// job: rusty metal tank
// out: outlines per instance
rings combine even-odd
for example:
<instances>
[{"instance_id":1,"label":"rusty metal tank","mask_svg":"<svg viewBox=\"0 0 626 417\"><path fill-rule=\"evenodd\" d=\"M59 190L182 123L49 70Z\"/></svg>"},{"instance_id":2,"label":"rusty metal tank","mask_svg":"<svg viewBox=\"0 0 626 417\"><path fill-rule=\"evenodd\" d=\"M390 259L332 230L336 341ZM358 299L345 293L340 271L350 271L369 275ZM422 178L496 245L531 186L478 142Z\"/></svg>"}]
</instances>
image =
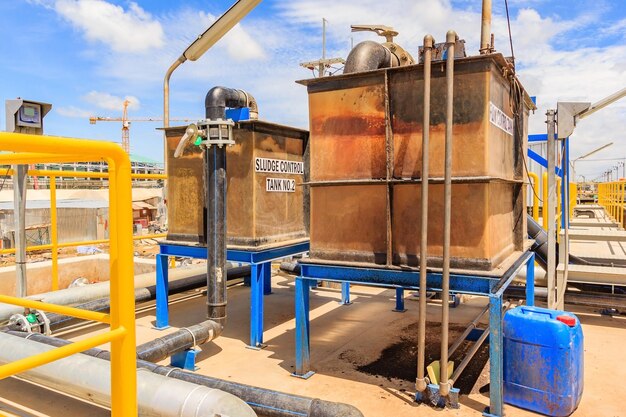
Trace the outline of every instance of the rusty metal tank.
<instances>
[{"instance_id":1,"label":"rusty metal tank","mask_svg":"<svg viewBox=\"0 0 626 417\"><path fill-rule=\"evenodd\" d=\"M421 159L423 100L423 64L300 81L308 89L311 133L310 140L310 228L312 260L379 265L387 267L412 267L419 266ZM452 183L452 207L451 266L457 269L494 270L523 247L526 237L523 163L530 99L509 74L510 64L499 54L455 59ZM428 251L429 266L441 266L443 231L443 196L445 109L445 61L433 62L431 87L430 168ZM521 110L514 116L512 91L516 91Z\"/></svg>"},{"instance_id":2,"label":"rusty metal tank","mask_svg":"<svg viewBox=\"0 0 626 417\"><path fill-rule=\"evenodd\" d=\"M307 131L258 120L236 122L233 130L234 146L227 148L227 246L245 249L259 249L307 240L308 236L305 229L304 200L308 191L302 187L305 172L303 159L309 135ZM201 148L189 143L181 158L174 158L174 151L186 128L182 126L166 128L167 154L167 175L168 241L172 243L194 245L206 245L204 168Z\"/></svg>"}]
</instances>

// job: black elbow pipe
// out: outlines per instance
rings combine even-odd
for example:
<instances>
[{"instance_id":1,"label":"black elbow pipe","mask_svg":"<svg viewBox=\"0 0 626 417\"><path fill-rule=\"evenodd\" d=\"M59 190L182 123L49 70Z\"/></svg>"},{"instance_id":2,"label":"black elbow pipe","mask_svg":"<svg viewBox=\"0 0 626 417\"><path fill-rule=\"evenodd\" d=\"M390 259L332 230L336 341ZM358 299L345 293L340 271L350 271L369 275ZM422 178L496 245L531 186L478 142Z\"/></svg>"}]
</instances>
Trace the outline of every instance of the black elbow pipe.
<instances>
[{"instance_id":1,"label":"black elbow pipe","mask_svg":"<svg viewBox=\"0 0 626 417\"><path fill-rule=\"evenodd\" d=\"M226 108L235 108L250 107L251 113L255 113L258 111L255 99L249 94L242 90L235 89L217 86L208 91L205 98L205 112L206 118L210 120L225 119L225 112Z\"/></svg>"},{"instance_id":2,"label":"black elbow pipe","mask_svg":"<svg viewBox=\"0 0 626 417\"><path fill-rule=\"evenodd\" d=\"M363 417L362 413L355 407L344 403L338 403L265 389L188 372L179 369L166 366L160 366L144 360L138 359L137 367L161 375L220 390L234 395L249 404L257 414L267 417ZM35 333L8 331L9 334L41 343L57 347L65 346L72 343L66 340ZM80 353L104 360L110 360L110 352L95 348Z\"/></svg>"},{"instance_id":3,"label":"black elbow pipe","mask_svg":"<svg viewBox=\"0 0 626 417\"><path fill-rule=\"evenodd\" d=\"M388 68L394 66L394 59L397 60L393 54L383 45L373 41L365 41L356 45L350 52L346 60L344 68L344 74L375 70L382 68Z\"/></svg>"}]
</instances>

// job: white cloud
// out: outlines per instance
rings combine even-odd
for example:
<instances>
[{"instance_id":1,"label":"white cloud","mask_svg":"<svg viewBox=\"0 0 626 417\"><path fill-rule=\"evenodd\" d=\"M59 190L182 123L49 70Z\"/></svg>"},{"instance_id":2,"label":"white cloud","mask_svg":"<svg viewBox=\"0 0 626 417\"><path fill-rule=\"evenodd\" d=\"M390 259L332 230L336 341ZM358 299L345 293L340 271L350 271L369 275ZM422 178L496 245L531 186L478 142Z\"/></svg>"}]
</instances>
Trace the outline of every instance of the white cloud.
<instances>
[{"instance_id":1,"label":"white cloud","mask_svg":"<svg viewBox=\"0 0 626 417\"><path fill-rule=\"evenodd\" d=\"M55 0L55 10L76 28L83 32L87 40L105 43L114 51L122 53L132 53L143 52L163 46L164 42L161 24L134 2L131 2L127 10L120 6L115 5L103 0Z\"/></svg>"},{"instance_id":2,"label":"white cloud","mask_svg":"<svg viewBox=\"0 0 626 417\"><path fill-rule=\"evenodd\" d=\"M87 118L93 115L91 111L73 106L68 106L66 107L58 107L54 110L62 116L76 118Z\"/></svg>"},{"instance_id":3,"label":"white cloud","mask_svg":"<svg viewBox=\"0 0 626 417\"><path fill-rule=\"evenodd\" d=\"M133 96L128 96L122 97L113 95L109 93L95 91L91 91L81 98L86 102L95 105L103 109L121 111L123 107L124 100L128 100L129 102L128 108L132 110L140 109L140 102L138 98Z\"/></svg>"}]
</instances>

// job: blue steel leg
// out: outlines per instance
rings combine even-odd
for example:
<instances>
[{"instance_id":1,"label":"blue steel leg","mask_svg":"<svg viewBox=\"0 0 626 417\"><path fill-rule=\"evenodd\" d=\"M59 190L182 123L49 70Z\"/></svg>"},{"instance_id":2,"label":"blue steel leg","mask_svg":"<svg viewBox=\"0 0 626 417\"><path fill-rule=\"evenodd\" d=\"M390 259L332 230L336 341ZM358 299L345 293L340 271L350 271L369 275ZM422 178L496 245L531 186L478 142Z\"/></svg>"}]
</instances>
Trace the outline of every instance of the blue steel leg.
<instances>
[{"instance_id":1,"label":"blue steel leg","mask_svg":"<svg viewBox=\"0 0 626 417\"><path fill-rule=\"evenodd\" d=\"M168 294L168 265L169 257L166 255L158 254L156 258L156 321L155 328L161 330L169 328Z\"/></svg>"},{"instance_id":2,"label":"blue steel leg","mask_svg":"<svg viewBox=\"0 0 626 417\"><path fill-rule=\"evenodd\" d=\"M295 317L296 321L295 338L296 349L295 362L295 371L292 375L300 378L307 379L314 373L310 370L310 330L309 307L309 295L310 289L317 281L311 280L301 277L297 277L295 283Z\"/></svg>"},{"instance_id":3,"label":"blue steel leg","mask_svg":"<svg viewBox=\"0 0 626 417\"><path fill-rule=\"evenodd\" d=\"M502 322L502 295L490 294L489 299L490 303L489 310L489 323L490 333L489 337L490 349L490 404L488 408L484 413L485 416L494 417L503 417L503 345Z\"/></svg>"},{"instance_id":4,"label":"blue steel leg","mask_svg":"<svg viewBox=\"0 0 626 417\"><path fill-rule=\"evenodd\" d=\"M406 310L404 304L404 288L400 287L398 287L394 290L396 290L396 294L395 298L396 304L395 309L392 311L397 312L405 312Z\"/></svg>"},{"instance_id":5,"label":"blue steel leg","mask_svg":"<svg viewBox=\"0 0 626 417\"><path fill-rule=\"evenodd\" d=\"M340 304L343 305L347 305L351 304L350 297L350 283L348 282L343 282L341 283L342 295Z\"/></svg>"},{"instance_id":6,"label":"blue steel leg","mask_svg":"<svg viewBox=\"0 0 626 417\"><path fill-rule=\"evenodd\" d=\"M526 304L529 306L535 306L535 254L533 253L527 262L526 279Z\"/></svg>"},{"instance_id":7,"label":"blue steel leg","mask_svg":"<svg viewBox=\"0 0 626 417\"><path fill-rule=\"evenodd\" d=\"M252 263L251 266L251 280L250 313L250 348L259 348L263 347L263 322L264 304L263 296L265 283L264 276L264 265Z\"/></svg>"},{"instance_id":8,"label":"blue steel leg","mask_svg":"<svg viewBox=\"0 0 626 417\"><path fill-rule=\"evenodd\" d=\"M268 295L272 293L271 284L272 271L271 268L271 262L266 262L262 264L262 271L264 282L264 289L263 293L264 295Z\"/></svg>"}]
</instances>

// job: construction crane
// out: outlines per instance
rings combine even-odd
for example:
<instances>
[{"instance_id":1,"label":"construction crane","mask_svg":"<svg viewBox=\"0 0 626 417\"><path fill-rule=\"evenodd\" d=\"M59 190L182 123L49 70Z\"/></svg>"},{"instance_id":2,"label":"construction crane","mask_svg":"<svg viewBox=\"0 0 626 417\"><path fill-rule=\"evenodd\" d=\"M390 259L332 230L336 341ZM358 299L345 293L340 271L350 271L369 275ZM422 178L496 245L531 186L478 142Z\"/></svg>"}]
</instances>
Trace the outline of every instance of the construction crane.
<instances>
[{"instance_id":1,"label":"construction crane","mask_svg":"<svg viewBox=\"0 0 626 417\"><path fill-rule=\"evenodd\" d=\"M163 118L153 117L136 118L130 119L128 117L128 106L131 102L128 100L124 100L123 107L122 117L110 117L90 116L89 118L90 124L95 124L98 122L122 122L122 148L128 153L130 153L130 139L129 135L131 122L161 122ZM193 119L169 119L173 121L189 122Z\"/></svg>"}]
</instances>

